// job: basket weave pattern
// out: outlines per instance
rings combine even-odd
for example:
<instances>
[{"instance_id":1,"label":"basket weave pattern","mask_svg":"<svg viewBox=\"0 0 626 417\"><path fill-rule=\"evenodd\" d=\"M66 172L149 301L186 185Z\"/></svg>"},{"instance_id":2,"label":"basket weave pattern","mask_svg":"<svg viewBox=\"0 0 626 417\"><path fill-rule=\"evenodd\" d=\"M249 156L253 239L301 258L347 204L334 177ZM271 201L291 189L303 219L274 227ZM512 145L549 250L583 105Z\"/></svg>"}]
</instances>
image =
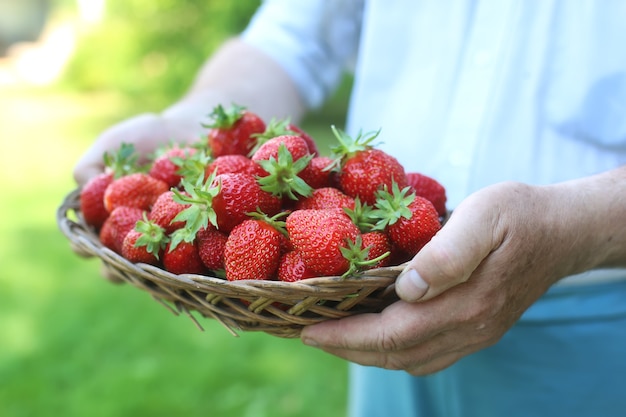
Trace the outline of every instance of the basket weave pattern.
<instances>
[{"instance_id":1,"label":"basket weave pattern","mask_svg":"<svg viewBox=\"0 0 626 417\"><path fill-rule=\"evenodd\" d=\"M96 232L85 224L79 209L80 190L75 190L67 195L57 211L57 222L60 229L69 240L73 251L84 257L96 257L100 259L109 276L145 291L175 314L185 313L201 328L200 324L191 313L195 311L204 317L216 319L234 335L239 331L262 331L276 336L288 338L299 337L302 327L330 319L336 319L352 315L379 311L396 300L393 284L404 265L369 270L354 278L322 277L308 279L293 283L277 281L257 280L230 281L210 276L190 274L176 275L157 267L145 264L134 264L102 245Z\"/></svg>"}]
</instances>

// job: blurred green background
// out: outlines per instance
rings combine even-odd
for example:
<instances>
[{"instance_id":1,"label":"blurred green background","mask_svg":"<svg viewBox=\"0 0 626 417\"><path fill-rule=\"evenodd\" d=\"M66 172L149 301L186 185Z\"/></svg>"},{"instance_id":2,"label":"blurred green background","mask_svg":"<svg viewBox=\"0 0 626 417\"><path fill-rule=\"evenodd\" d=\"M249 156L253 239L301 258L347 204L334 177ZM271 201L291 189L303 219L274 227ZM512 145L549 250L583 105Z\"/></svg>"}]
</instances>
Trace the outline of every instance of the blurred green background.
<instances>
[{"instance_id":1,"label":"blurred green background","mask_svg":"<svg viewBox=\"0 0 626 417\"><path fill-rule=\"evenodd\" d=\"M345 416L347 363L294 341L257 333L245 333L236 339L213 320L202 320L203 333L185 316L176 317L144 293L127 285L115 285L99 277L99 261L75 256L55 224L55 212L65 194L74 188L71 172L74 163L103 128L142 111L158 111L185 91L196 69L223 39L238 32L246 23L259 1L121 0L1 0L0 25L34 22L33 27L2 46L0 61L0 187L1 193L0 244L0 417L44 416L133 416ZM336 97L302 124L323 145L332 124L342 125L350 80L346 79Z\"/></svg>"}]
</instances>

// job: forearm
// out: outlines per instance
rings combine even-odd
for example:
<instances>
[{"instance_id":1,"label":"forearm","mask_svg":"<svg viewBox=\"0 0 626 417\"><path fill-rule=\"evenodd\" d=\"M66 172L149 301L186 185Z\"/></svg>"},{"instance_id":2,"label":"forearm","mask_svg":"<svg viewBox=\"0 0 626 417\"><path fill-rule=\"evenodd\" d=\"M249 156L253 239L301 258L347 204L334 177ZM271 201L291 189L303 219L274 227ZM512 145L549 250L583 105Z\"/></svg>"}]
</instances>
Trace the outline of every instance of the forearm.
<instances>
[{"instance_id":1,"label":"forearm","mask_svg":"<svg viewBox=\"0 0 626 417\"><path fill-rule=\"evenodd\" d=\"M572 251L572 273L577 273L596 268L619 267L626 267L626 165L607 172L592 176L546 187L551 196L552 216L558 230L564 238L560 242Z\"/></svg>"},{"instance_id":2,"label":"forearm","mask_svg":"<svg viewBox=\"0 0 626 417\"><path fill-rule=\"evenodd\" d=\"M255 48L236 38L225 43L205 64L200 70L189 91L179 100L161 114L166 118L184 118L192 121L205 119L215 105L220 104L227 106L233 103L241 105L258 114L264 119L289 117L293 122L298 122L304 113L304 106L293 83L287 74L274 60Z\"/></svg>"},{"instance_id":3,"label":"forearm","mask_svg":"<svg viewBox=\"0 0 626 417\"><path fill-rule=\"evenodd\" d=\"M279 118L290 117L292 122L297 123L304 112L304 106L289 76L271 58L236 38L228 42L210 58L199 72L191 88L182 98L160 113L145 113L126 120L102 132L77 163L74 170L74 177L79 185L103 170L102 155L116 149L124 142L132 142L140 154L148 155L158 147L173 141L182 142L195 142L206 134L207 129L202 126L209 121L208 116L217 104L221 104L227 107L234 103L245 107L268 121L273 117Z\"/></svg>"}]
</instances>

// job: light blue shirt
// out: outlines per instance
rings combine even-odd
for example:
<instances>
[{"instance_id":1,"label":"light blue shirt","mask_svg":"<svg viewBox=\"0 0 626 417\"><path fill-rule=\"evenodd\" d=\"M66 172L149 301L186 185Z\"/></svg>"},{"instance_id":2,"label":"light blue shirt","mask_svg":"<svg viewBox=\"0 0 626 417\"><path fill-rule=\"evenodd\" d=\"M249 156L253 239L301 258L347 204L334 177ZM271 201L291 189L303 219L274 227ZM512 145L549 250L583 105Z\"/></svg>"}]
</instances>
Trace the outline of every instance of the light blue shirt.
<instances>
[{"instance_id":1,"label":"light blue shirt","mask_svg":"<svg viewBox=\"0 0 626 417\"><path fill-rule=\"evenodd\" d=\"M265 2L243 35L246 41L258 47L278 61L293 78L306 104L317 107L333 90L344 70L353 70L355 75L348 121L349 133L381 129L382 147L398 159L408 171L418 171L437 178L447 189L449 207L454 207L469 194L492 183L511 180L534 184L549 184L601 172L626 163L626 0L486 0L464 1L419 0L411 1L389 0L271 0Z\"/></svg>"}]
</instances>

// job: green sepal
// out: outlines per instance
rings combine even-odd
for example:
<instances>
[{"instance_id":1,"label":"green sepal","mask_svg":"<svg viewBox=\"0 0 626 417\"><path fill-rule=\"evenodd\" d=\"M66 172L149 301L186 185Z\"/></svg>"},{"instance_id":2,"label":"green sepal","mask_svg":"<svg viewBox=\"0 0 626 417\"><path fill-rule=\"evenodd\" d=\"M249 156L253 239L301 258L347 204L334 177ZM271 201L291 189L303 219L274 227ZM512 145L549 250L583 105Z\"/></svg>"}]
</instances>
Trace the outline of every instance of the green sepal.
<instances>
[{"instance_id":1,"label":"green sepal","mask_svg":"<svg viewBox=\"0 0 626 417\"><path fill-rule=\"evenodd\" d=\"M117 178L137 172L143 172L147 171L147 167L140 166L138 163L138 154L134 145L130 143L122 143L118 149L114 153L105 152L103 156L103 165L113 173L114 178Z\"/></svg>"},{"instance_id":2,"label":"green sepal","mask_svg":"<svg viewBox=\"0 0 626 417\"><path fill-rule=\"evenodd\" d=\"M199 230L208 227L209 223L217 228L217 217L212 205L214 197L220 192L221 184L213 184L217 173L213 172L205 181L203 176L199 176L194 183L193 183L184 178L181 183L186 195L177 189L172 189L173 193L173 200L178 203L189 206L177 214L177 216L171 222L176 222L181 221L185 223L184 227L175 231L172 235L171 250L175 248L181 241L191 242L195 239Z\"/></svg>"},{"instance_id":3,"label":"green sepal","mask_svg":"<svg viewBox=\"0 0 626 417\"><path fill-rule=\"evenodd\" d=\"M349 261L349 268L345 273L340 276L344 279L348 277L356 276L361 272L371 266L375 265L383 259L390 255L389 251L373 259L368 259L370 247L362 248L362 238L359 234L354 241L347 239L345 247L340 247L340 250L344 258Z\"/></svg>"},{"instance_id":4,"label":"green sepal","mask_svg":"<svg viewBox=\"0 0 626 417\"><path fill-rule=\"evenodd\" d=\"M362 203L358 196L354 199L355 203L354 209L344 207L343 210L350 218L352 221L359 229L363 233L365 233L373 230L374 227L377 220L373 215L373 207L366 203Z\"/></svg>"},{"instance_id":5,"label":"green sepal","mask_svg":"<svg viewBox=\"0 0 626 417\"><path fill-rule=\"evenodd\" d=\"M412 217L412 213L408 206L415 200L416 194L411 191L410 185L400 190L397 183L393 180L392 185L392 192L388 191L387 187L381 189L376 192L376 201L374 205L375 209L371 211L371 217L377 222L372 230L384 230L389 226L394 224L403 217L409 219Z\"/></svg>"},{"instance_id":6,"label":"green sepal","mask_svg":"<svg viewBox=\"0 0 626 417\"><path fill-rule=\"evenodd\" d=\"M145 246L147 252L153 254L158 261L160 251L165 248L170 239L163 228L148 219L146 213L144 212L142 220L137 221L134 229L141 234L133 246L138 247Z\"/></svg>"},{"instance_id":7,"label":"green sepal","mask_svg":"<svg viewBox=\"0 0 626 417\"><path fill-rule=\"evenodd\" d=\"M258 182L262 189L278 197L282 198L286 196L293 200L298 200L298 195L305 197L311 196L313 189L297 174L307 167L314 155L308 154L300 158L294 163L292 154L282 142L278 148L278 153L277 158L271 157L266 160L261 160L257 161L269 175L257 179Z\"/></svg>"},{"instance_id":8,"label":"green sepal","mask_svg":"<svg viewBox=\"0 0 626 417\"><path fill-rule=\"evenodd\" d=\"M288 135L294 135L299 136L298 132L296 132L288 128L290 124L290 118L280 119L272 118L266 126L265 132L252 134L251 137L255 138L255 144L251 150L248 155L250 157L265 143L271 139L279 136Z\"/></svg>"},{"instance_id":9,"label":"green sepal","mask_svg":"<svg viewBox=\"0 0 626 417\"><path fill-rule=\"evenodd\" d=\"M208 115L209 119L209 123L205 124L201 124L204 128L216 128L227 129L232 127L243 115L246 108L242 106L233 103L227 110L220 104L214 107L211 113Z\"/></svg>"}]
</instances>

